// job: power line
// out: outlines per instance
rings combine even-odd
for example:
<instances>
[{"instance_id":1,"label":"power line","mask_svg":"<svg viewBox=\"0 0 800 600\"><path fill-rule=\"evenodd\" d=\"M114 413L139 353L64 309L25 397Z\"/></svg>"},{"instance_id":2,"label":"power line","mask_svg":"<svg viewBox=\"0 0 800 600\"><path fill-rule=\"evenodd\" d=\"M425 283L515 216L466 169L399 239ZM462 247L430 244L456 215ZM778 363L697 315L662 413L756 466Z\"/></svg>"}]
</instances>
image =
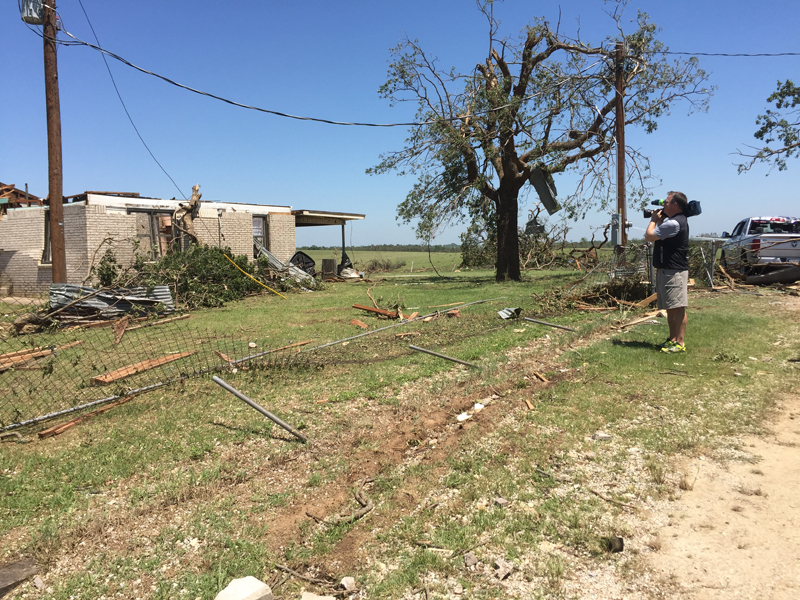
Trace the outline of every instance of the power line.
<instances>
[{"instance_id":1,"label":"power line","mask_svg":"<svg viewBox=\"0 0 800 600\"><path fill-rule=\"evenodd\" d=\"M122 97L106 59L105 55L101 54L106 67L117 95L128 118L134 130L147 151L159 167L170 180L185 200L186 196L174 180L154 155L140 133L131 116ZM91 30L99 46L99 39L87 14L81 0L78 0L84 14Z\"/></svg>"},{"instance_id":2,"label":"power line","mask_svg":"<svg viewBox=\"0 0 800 600\"><path fill-rule=\"evenodd\" d=\"M800 56L800 52L772 53L715 53L693 52L663 51L662 54L673 55L707 56L734 57L771 57L794 56Z\"/></svg>"}]
</instances>

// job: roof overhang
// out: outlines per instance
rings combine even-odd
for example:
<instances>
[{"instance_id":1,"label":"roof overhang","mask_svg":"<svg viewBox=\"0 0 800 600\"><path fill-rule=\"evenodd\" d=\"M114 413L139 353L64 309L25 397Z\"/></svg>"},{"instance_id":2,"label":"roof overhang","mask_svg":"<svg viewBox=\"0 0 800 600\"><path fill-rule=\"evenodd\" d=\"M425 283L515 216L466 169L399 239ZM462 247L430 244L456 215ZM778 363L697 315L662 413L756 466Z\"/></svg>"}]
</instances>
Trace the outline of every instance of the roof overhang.
<instances>
[{"instance_id":1,"label":"roof overhang","mask_svg":"<svg viewBox=\"0 0 800 600\"><path fill-rule=\"evenodd\" d=\"M299 227L337 225L344 225L347 221L358 220L363 220L366 216L362 214L341 213L321 211L305 210L298 209L291 212L295 217L295 226Z\"/></svg>"}]
</instances>

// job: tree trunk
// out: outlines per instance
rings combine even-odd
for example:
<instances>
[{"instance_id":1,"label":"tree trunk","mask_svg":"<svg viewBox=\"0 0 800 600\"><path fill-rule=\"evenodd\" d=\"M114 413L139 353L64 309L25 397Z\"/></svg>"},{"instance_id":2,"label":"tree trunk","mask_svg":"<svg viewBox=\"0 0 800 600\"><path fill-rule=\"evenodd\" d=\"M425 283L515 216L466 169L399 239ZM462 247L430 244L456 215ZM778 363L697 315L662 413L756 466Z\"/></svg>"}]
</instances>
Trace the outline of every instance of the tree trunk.
<instances>
[{"instance_id":1,"label":"tree trunk","mask_svg":"<svg viewBox=\"0 0 800 600\"><path fill-rule=\"evenodd\" d=\"M497 212L497 248L496 281L521 281L518 233L518 190L505 188L501 183L498 193Z\"/></svg>"}]
</instances>

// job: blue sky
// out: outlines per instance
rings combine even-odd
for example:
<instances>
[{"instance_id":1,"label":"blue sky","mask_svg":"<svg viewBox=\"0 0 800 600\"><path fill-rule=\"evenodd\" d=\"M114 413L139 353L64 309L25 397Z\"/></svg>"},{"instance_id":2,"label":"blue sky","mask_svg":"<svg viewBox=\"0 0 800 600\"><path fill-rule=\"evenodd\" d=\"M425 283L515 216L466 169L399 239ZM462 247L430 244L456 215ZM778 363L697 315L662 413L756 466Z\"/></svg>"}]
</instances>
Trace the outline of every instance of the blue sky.
<instances>
[{"instance_id":1,"label":"blue sky","mask_svg":"<svg viewBox=\"0 0 800 600\"><path fill-rule=\"evenodd\" d=\"M137 65L193 87L243 103L293 114L342 121L393 123L413 121L413 105L391 106L376 93L387 74L389 51L408 35L445 65L468 71L486 57L487 23L471 0L319 0L216 2L212 1L82 0L101 45ZM364 170L378 163L380 153L402 148L407 129L346 127L291 120L242 109L184 91L109 59L117 85L138 129L157 158L187 197L193 184L200 182L204 200L247 202L366 214L366 220L348 226L348 244L413 243L413 228L395 221L396 208L413 183L397 175L367 176ZM717 89L708 112L687 116L686 106L677 105L653 135L626 129L626 142L650 157L653 171L664 183L653 191L659 198L672 188L702 202L704 214L691 220L692 233L723 232L749 214L799 214L800 163L794 159L783 173L759 165L747 174L737 175L735 150L754 143L755 119L779 80L799 81L800 56L763 58L699 57ZM65 196L89 190L132 191L147 196L170 198L181 195L140 143L119 102L100 54L87 47L60 47L58 60L62 123ZM800 51L796 33L800 17L799 0L748 2L740 0L633 0L626 9L625 20L634 19L639 8L664 30L658 36L672 51L720 53L775 53ZM44 197L47 193L47 151L41 39L22 22L15 2L4 2L0 8L0 34L4 40L0 68L4 88L0 125L5 136L0 152L0 180ZM602 0L572 0L562 3L507 0L494 7L504 35L514 37L537 16L560 22L562 31L596 44L615 31ZM78 0L62 0L57 4L65 29L81 39L95 42ZM313 228L298 233L298 245L340 243L337 228ZM569 238L589 237L592 228L608 221L608 214L592 214L574 226ZM636 212L630 212L631 236L640 237L647 222ZM442 232L436 243L458 242L459 227ZM561 195L575 182L566 177L555 180Z\"/></svg>"}]
</instances>

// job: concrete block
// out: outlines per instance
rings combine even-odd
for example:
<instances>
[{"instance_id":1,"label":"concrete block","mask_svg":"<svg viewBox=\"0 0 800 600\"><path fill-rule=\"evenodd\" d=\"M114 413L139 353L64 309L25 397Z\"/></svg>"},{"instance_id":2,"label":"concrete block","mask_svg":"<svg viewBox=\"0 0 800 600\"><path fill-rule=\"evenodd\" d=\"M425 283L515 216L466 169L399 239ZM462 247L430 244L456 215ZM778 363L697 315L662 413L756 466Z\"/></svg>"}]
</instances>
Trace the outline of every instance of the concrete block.
<instances>
[{"instance_id":1,"label":"concrete block","mask_svg":"<svg viewBox=\"0 0 800 600\"><path fill-rule=\"evenodd\" d=\"M215 598L215 600L275 600L270 587L251 575L246 577L232 580L227 587L220 592Z\"/></svg>"}]
</instances>

